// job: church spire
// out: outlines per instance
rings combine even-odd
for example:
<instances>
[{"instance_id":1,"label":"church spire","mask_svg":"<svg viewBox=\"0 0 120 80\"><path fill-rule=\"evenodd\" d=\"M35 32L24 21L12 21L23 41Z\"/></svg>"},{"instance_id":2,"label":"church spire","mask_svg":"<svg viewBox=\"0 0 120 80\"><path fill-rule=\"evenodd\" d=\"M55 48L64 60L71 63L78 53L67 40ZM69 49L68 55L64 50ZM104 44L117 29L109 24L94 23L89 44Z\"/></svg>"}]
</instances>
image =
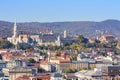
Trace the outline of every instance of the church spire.
<instances>
[{"instance_id":1,"label":"church spire","mask_svg":"<svg viewBox=\"0 0 120 80\"><path fill-rule=\"evenodd\" d=\"M17 37L17 28L16 21L15 19L14 26L13 33L13 37Z\"/></svg>"}]
</instances>

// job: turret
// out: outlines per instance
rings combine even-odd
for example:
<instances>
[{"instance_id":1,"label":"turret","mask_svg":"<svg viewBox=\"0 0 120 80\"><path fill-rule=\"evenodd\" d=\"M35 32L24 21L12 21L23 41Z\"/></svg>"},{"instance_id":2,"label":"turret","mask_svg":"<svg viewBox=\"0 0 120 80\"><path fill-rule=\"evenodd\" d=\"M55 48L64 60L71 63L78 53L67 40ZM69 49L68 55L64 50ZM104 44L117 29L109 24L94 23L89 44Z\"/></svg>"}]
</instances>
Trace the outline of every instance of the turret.
<instances>
[{"instance_id":1,"label":"turret","mask_svg":"<svg viewBox=\"0 0 120 80\"><path fill-rule=\"evenodd\" d=\"M64 38L66 38L67 37L67 33L65 29L64 34Z\"/></svg>"}]
</instances>

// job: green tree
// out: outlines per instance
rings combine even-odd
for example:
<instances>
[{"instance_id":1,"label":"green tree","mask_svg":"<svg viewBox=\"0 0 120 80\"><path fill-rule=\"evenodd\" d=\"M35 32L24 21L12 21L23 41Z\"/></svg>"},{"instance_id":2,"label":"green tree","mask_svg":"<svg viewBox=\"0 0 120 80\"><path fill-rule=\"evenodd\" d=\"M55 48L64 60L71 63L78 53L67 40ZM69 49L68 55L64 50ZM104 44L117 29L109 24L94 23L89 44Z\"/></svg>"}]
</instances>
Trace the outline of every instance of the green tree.
<instances>
[{"instance_id":1,"label":"green tree","mask_svg":"<svg viewBox=\"0 0 120 80\"><path fill-rule=\"evenodd\" d=\"M87 70L87 68L85 67L80 67L79 70Z\"/></svg>"},{"instance_id":2,"label":"green tree","mask_svg":"<svg viewBox=\"0 0 120 80\"><path fill-rule=\"evenodd\" d=\"M89 67L91 68L89 69L94 70L95 67L96 69L96 66L94 65Z\"/></svg>"},{"instance_id":3,"label":"green tree","mask_svg":"<svg viewBox=\"0 0 120 80\"><path fill-rule=\"evenodd\" d=\"M30 63L35 63L36 62L33 58L29 58L28 61Z\"/></svg>"},{"instance_id":4,"label":"green tree","mask_svg":"<svg viewBox=\"0 0 120 80\"><path fill-rule=\"evenodd\" d=\"M71 73L73 71L69 68L66 68L65 71L67 73Z\"/></svg>"},{"instance_id":5,"label":"green tree","mask_svg":"<svg viewBox=\"0 0 120 80\"><path fill-rule=\"evenodd\" d=\"M0 41L0 49L13 48L15 46L13 44L8 41Z\"/></svg>"},{"instance_id":6,"label":"green tree","mask_svg":"<svg viewBox=\"0 0 120 80\"><path fill-rule=\"evenodd\" d=\"M47 49L49 48L44 45L38 45L37 48L39 48L41 50L49 50Z\"/></svg>"},{"instance_id":7,"label":"green tree","mask_svg":"<svg viewBox=\"0 0 120 80\"><path fill-rule=\"evenodd\" d=\"M86 38L85 39L83 35L78 35L78 39L80 43L87 43L88 41Z\"/></svg>"},{"instance_id":8,"label":"green tree","mask_svg":"<svg viewBox=\"0 0 120 80\"><path fill-rule=\"evenodd\" d=\"M104 50L100 50L99 49L98 54L103 55L107 54L106 53Z\"/></svg>"},{"instance_id":9,"label":"green tree","mask_svg":"<svg viewBox=\"0 0 120 80\"><path fill-rule=\"evenodd\" d=\"M84 42L84 38L83 35L78 35L78 39L80 43Z\"/></svg>"},{"instance_id":10,"label":"green tree","mask_svg":"<svg viewBox=\"0 0 120 80\"><path fill-rule=\"evenodd\" d=\"M86 43L85 46L87 48L98 47L98 44L96 43Z\"/></svg>"},{"instance_id":11,"label":"green tree","mask_svg":"<svg viewBox=\"0 0 120 80\"><path fill-rule=\"evenodd\" d=\"M21 44L17 44L17 49L28 50L28 49L32 50L33 48L30 44L24 43L19 43Z\"/></svg>"},{"instance_id":12,"label":"green tree","mask_svg":"<svg viewBox=\"0 0 120 80\"><path fill-rule=\"evenodd\" d=\"M116 47L115 52L117 55L120 55L120 49L117 49Z\"/></svg>"},{"instance_id":13,"label":"green tree","mask_svg":"<svg viewBox=\"0 0 120 80\"><path fill-rule=\"evenodd\" d=\"M75 43L71 45L70 48L74 50L84 50L85 49L82 45Z\"/></svg>"},{"instance_id":14,"label":"green tree","mask_svg":"<svg viewBox=\"0 0 120 80\"><path fill-rule=\"evenodd\" d=\"M66 68L65 71L67 73L74 73L78 71L74 68Z\"/></svg>"},{"instance_id":15,"label":"green tree","mask_svg":"<svg viewBox=\"0 0 120 80\"><path fill-rule=\"evenodd\" d=\"M78 55L74 53L71 54L72 60L77 60L77 57Z\"/></svg>"},{"instance_id":16,"label":"green tree","mask_svg":"<svg viewBox=\"0 0 120 80\"><path fill-rule=\"evenodd\" d=\"M117 44L117 48L120 49L120 41L118 41Z\"/></svg>"}]
</instances>

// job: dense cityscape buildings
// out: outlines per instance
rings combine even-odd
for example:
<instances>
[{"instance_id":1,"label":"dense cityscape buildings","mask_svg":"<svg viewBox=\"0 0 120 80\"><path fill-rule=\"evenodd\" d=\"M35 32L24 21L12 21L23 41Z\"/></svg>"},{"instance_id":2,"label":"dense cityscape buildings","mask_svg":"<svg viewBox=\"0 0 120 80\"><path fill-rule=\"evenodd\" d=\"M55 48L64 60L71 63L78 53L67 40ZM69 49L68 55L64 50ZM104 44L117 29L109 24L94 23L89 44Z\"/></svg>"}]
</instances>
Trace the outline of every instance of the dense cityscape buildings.
<instances>
[{"instance_id":1,"label":"dense cityscape buildings","mask_svg":"<svg viewBox=\"0 0 120 80\"><path fill-rule=\"evenodd\" d=\"M119 63L120 57L120 43L113 35L109 34L104 34L95 38L87 38L80 34L76 37L77 36L73 37L67 35L67 30L64 30L63 35L60 35L55 33L51 30L47 31L43 31L38 34L23 34L19 33L17 29L17 25L16 21L15 21L13 29L13 35L12 37L2 38L1 36L0 43L0 80L119 80L120 78L120 61Z\"/></svg>"}]
</instances>

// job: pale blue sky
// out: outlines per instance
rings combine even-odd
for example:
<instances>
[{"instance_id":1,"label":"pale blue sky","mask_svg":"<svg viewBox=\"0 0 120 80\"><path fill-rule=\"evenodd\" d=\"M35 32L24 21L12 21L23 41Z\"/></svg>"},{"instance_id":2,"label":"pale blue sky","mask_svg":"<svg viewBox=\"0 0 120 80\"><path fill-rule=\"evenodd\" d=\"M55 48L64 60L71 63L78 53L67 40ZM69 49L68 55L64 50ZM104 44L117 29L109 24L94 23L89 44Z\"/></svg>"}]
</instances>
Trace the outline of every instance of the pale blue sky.
<instances>
[{"instance_id":1,"label":"pale blue sky","mask_svg":"<svg viewBox=\"0 0 120 80\"><path fill-rule=\"evenodd\" d=\"M0 20L9 21L14 21L15 19L16 18L18 22L36 22L34 21L41 22L47 22L70 21L100 21L108 19L116 19L120 20L120 0L0 0Z\"/></svg>"}]
</instances>

